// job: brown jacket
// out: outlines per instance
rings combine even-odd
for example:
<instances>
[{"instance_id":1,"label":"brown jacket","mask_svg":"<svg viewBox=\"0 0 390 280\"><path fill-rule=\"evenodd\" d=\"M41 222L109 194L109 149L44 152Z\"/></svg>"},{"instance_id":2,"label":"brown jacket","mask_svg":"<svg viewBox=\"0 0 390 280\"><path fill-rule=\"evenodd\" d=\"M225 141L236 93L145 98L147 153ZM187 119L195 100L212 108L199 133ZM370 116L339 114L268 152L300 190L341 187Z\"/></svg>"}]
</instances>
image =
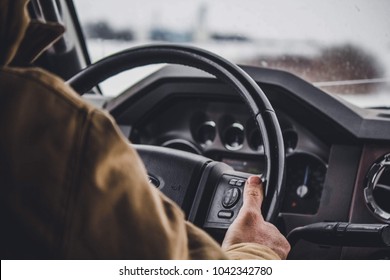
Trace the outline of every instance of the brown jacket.
<instances>
[{"instance_id":1,"label":"brown jacket","mask_svg":"<svg viewBox=\"0 0 390 280\"><path fill-rule=\"evenodd\" d=\"M106 113L86 103L58 77L38 68L19 68L14 66L33 60L54 39L62 32L62 27L52 24L43 24L30 20L24 8L28 0L0 0L0 150L1 250L2 259L16 258L127 259L215 259L238 258L278 259L277 255L270 249L258 244L237 244L225 251L204 232L185 220L183 213L176 205L148 183L145 169L139 157L119 131L111 117Z\"/></svg>"}]
</instances>

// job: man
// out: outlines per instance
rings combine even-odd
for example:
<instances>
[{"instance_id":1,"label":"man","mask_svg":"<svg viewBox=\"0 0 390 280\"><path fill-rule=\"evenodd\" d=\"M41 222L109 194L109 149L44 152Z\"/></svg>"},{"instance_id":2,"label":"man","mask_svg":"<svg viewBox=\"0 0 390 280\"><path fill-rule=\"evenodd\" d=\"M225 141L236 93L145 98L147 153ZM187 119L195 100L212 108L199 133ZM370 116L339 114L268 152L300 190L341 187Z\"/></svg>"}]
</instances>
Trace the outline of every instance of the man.
<instances>
[{"instance_id":1,"label":"man","mask_svg":"<svg viewBox=\"0 0 390 280\"><path fill-rule=\"evenodd\" d=\"M86 103L59 78L41 69L19 67L32 61L54 40L63 32L63 28L55 24L44 24L30 19L26 10L27 0L0 0L0 180L2 225L1 238L1 250L2 258L138 259L285 259L290 248L287 241L273 225L265 222L260 212L263 195L261 180L255 176L250 177L245 187L243 197L244 203L237 218L229 229L221 247L204 232L185 220L182 211L171 201L149 184L144 166L135 151L128 144L109 115Z\"/></svg>"}]
</instances>

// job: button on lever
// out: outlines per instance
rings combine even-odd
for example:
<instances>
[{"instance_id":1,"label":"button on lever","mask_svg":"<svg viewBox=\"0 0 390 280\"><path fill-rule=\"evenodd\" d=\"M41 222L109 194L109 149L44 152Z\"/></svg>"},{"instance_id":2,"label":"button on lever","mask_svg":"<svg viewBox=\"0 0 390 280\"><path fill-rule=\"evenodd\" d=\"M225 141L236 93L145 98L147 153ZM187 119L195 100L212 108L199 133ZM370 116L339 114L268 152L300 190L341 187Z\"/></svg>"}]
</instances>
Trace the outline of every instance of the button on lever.
<instances>
[{"instance_id":1,"label":"button on lever","mask_svg":"<svg viewBox=\"0 0 390 280\"><path fill-rule=\"evenodd\" d=\"M222 199L222 204L224 208L232 208L239 200L241 193L239 188L235 187L230 187L225 191L223 196Z\"/></svg>"}]
</instances>

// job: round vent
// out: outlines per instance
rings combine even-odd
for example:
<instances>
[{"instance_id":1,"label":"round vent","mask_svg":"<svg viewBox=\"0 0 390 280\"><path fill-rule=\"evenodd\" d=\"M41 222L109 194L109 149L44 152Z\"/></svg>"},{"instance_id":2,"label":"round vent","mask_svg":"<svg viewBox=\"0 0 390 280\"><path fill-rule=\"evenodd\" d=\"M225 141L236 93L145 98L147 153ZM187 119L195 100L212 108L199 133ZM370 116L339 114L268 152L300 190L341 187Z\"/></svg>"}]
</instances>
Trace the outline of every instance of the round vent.
<instances>
[{"instance_id":1,"label":"round vent","mask_svg":"<svg viewBox=\"0 0 390 280\"><path fill-rule=\"evenodd\" d=\"M385 222L390 224L390 153L377 160L371 167L367 174L366 181L366 185L364 191L365 200L368 207L373 213L376 217Z\"/></svg>"}]
</instances>

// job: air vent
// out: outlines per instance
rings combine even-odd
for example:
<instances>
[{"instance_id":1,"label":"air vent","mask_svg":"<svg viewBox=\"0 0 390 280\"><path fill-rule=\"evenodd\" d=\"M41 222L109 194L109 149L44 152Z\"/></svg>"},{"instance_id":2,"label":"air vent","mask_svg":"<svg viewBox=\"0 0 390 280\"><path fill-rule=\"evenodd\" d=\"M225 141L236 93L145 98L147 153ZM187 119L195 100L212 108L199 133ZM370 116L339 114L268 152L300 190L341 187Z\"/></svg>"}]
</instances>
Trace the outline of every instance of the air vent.
<instances>
[{"instance_id":1,"label":"air vent","mask_svg":"<svg viewBox=\"0 0 390 280\"><path fill-rule=\"evenodd\" d=\"M364 191L365 200L368 207L373 213L376 217L385 222L390 224L390 153L382 157L372 165L366 177L366 185Z\"/></svg>"}]
</instances>

